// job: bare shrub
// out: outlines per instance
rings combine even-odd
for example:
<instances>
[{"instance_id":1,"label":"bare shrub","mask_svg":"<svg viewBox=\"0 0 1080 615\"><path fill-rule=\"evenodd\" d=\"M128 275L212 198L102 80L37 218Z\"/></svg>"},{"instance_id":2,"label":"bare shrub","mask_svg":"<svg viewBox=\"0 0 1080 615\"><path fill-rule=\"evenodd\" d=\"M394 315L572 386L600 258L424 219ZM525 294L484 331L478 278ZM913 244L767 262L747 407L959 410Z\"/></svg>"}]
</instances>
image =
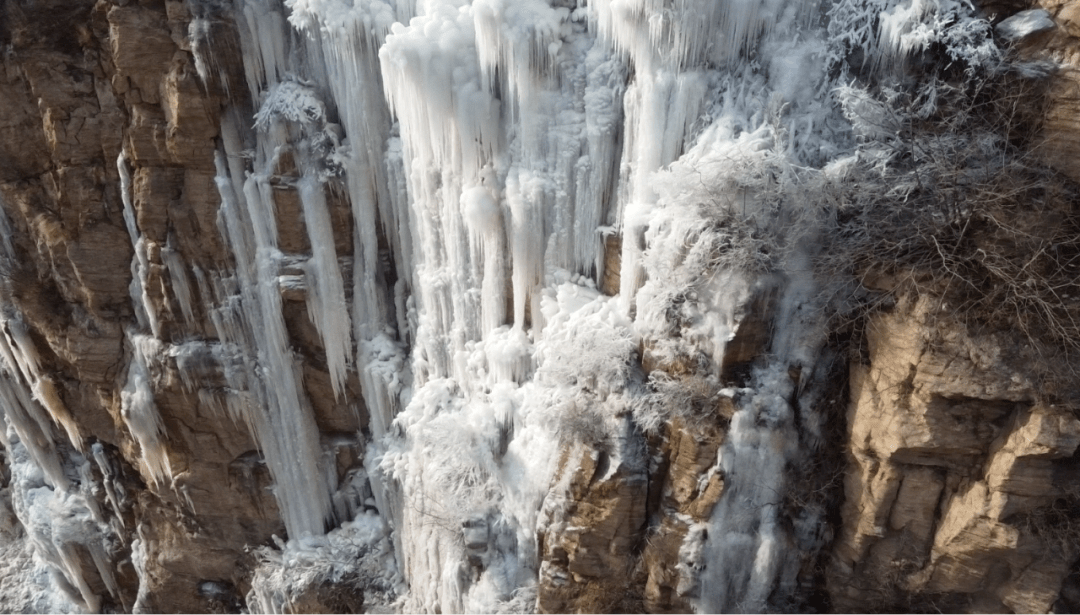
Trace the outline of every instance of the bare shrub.
<instances>
[{"instance_id":1,"label":"bare shrub","mask_svg":"<svg viewBox=\"0 0 1080 615\"><path fill-rule=\"evenodd\" d=\"M636 399L632 410L634 422L646 433L658 433L673 420L680 419L688 425L723 422L729 420L735 409L730 397L723 394L723 385L715 374L698 372L672 375L662 370L655 370L649 376L646 394Z\"/></svg>"},{"instance_id":2,"label":"bare shrub","mask_svg":"<svg viewBox=\"0 0 1080 615\"><path fill-rule=\"evenodd\" d=\"M564 401L557 409L559 420L559 434L561 438L571 441L578 441L595 448L603 449L610 435L611 430L608 423L608 409L587 395L578 395Z\"/></svg>"},{"instance_id":3,"label":"bare shrub","mask_svg":"<svg viewBox=\"0 0 1080 615\"><path fill-rule=\"evenodd\" d=\"M580 613L645 613L643 596L640 591L641 585L631 582L633 575L613 575L607 579L583 577L581 582L548 589L543 601L551 612Z\"/></svg>"},{"instance_id":4,"label":"bare shrub","mask_svg":"<svg viewBox=\"0 0 1080 615\"><path fill-rule=\"evenodd\" d=\"M1080 547L1080 499L1074 494L1067 497L1059 498L1052 503L1015 516L1008 521L1022 531L1032 534L1040 539L1049 555L1071 561L1075 558Z\"/></svg>"},{"instance_id":5,"label":"bare shrub","mask_svg":"<svg viewBox=\"0 0 1080 615\"><path fill-rule=\"evenodd\" d=\"M1073 388L1062 379L1073 379L1080 342L1080 188L1035 157L1040 120L1045 110L1047 79L1030 71L1010 70L1006 65L995 75L947 83L933 79L911 91L850 89L840 93L848 113L864 140L855 160L824 195L833 202L832 246L820 255L815 267L825 276L846 271L859 281L859 288L844 288L862 310L890 304L894 297L910 293L933 296L942 310L957 318L974 333L1008 330L1020 332L1044 360L1049 396L1069 396ZM885 295L865 292L866 288L883 291Z\"/></svg>"}]
</instances>

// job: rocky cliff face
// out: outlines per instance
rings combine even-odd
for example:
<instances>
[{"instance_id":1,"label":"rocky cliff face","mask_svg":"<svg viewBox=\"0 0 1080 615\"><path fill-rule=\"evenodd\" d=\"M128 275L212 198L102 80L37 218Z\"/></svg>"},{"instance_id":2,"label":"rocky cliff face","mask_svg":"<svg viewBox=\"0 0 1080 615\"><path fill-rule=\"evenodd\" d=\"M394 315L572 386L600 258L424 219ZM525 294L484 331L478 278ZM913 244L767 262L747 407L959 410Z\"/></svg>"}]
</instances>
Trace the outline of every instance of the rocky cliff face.
<instances>
[{"instance_id":1,"label":"rocky cliff face","mask_svg":"<svg viewBox=\"0 0 1080 615\"><path fill-rule=\"evenodd\" d=\"M544 3L522 46L507 35L513 7L487 2L475 12L379 4L356 23L343 3L155 0L5 0L0 12L0 398L4 449L0 517L5 566L0 610L351 612L376 608L590 612L766 610L1043 612L1080 609L1080 422L1073 397L1027 333L994 322L978 327L943 304L943 295L862 270L859 292L887 296L845 328L829 329L825 303L797 275L817 256L804 235L774 253L760 244L777 233L763 215L719 217L688 231L678 216L641 223L644 186L677 159L712 160L690 144L723 131L700 129L722 109L682 99L729 96L707 72L729 61L686 42L671 88L647 45L635 47L607 4ZM1048 103L1035 156L1070 182L1080 182L1080 4L1044 1L1024 26L997 32L1023 61L1058 68L1038 81ZM771 199L776 168L710 191L784 218L795 215ZM782 97L786 89L764 77L778 127L796 108L816 131L839 120ZM445 28L437 54L400 51L425 24ZM1068 198L1031 228L1065 228L1078 206ZM499 134L467 124L474 106L500 117ZM472 77L456 55L463 45L482 58ZM715 244L708 233L745 224L750 230ZM984 7L997 23L1029 6ZM560 109L543 131L521 119L546 113ZM725 149L724 166L750 165L755 159ZM467 77L488 85L462 100ZM484 57L486 35L503 43ZM775 59L772 74L797 76ZM668 262L661 245L681 245ZM697 198L682 188L673 204Z\"/></svg>"},{"instance_id":2,"label":"rocky cliff face","mask_svg":"<svg viewBox=\"0 0 1080 615\"><path fill-rule=\"evenodd\" d=\"M8 347L27 358L7 364L5 402L9 425L30 421L15 430L29 454L58 455L66 473L74 463L87 510L117 550L104 559L79 542L102 540L100 535L56 537L38 549L60 557L60 567L89 586L74 592L75 603L89 609L205 610L218 597L202 595L199 583L214 582L228 588L227 606L250 580L251 556L245 551L284 531L265 465L250 431L238 419L216 410L227 382L213 351L217 338L203 299L218 272L233 265L218 224L219 195L214 182L214 158L225 94L221 82L201 83L192 53L192 16L183 2L132 4L56 2L6 5L3 26L5 51L2 201L7 225L4 288ZM339 433L351 434L330 443L342 476L357 463L358 413L335 408L327 374L317 360L303 362L310 398L329 440ZM222 30L218 77L242 83L240 58L227 42L236 38L236 23L208 21L206 27ZM284 298L298 349L312 340L301 294ZM41 485L23 475L12 488L18 516L25 521L35 504L24 500ZM132 398L149 395L159 417L140 416ZM280 205L295 216L295 190L280 189ZM298 250L295 230L290 228L282 244Z\"/></svg>"},{"instance_id":3,"label":"rocky cliff face","mask_svg":"<svg viewBox=\"0 0 1080 615\"><path fill-rule=\"evenodd\" d=\"M1042 612L1070 606L1056 603L1075 560L1075 537L1071 535L1073 455L1077 448L1080 425L1070 409L1040 402L1024 346L1008 335L972 336L948 319L935 318L930 305L906 305L873 320L869 333L869 365L853 365L848 420L851 451L845 479L844 521L830 580L834 605L853 610L876 601L888 608Z\"/></svg>"}]
</instances>

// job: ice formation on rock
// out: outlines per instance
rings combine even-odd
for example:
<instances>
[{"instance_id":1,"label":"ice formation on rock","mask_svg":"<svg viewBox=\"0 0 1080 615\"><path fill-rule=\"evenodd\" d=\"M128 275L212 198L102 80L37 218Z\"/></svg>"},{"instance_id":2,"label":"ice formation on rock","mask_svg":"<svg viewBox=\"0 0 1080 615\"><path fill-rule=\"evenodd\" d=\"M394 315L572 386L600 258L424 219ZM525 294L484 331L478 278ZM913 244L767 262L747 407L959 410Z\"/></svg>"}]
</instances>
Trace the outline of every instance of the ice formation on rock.
<instances>
[{"instance_id":1,"label":"ice formation on rock","mask_svg":"<svg viewBox=\"0 0 1080 615\"><path fill-rule=\"evenodd\" d=\"M964 12L951 3L837 3L829 15L847 22L839 36L815 8L782 0L676 3L599 1L581 7L557 2L394 2L288 1L285 10L261 0L244 0L242 14L248 87L261 106L252 130L226 125L224 157L218 161L224 225L238 263L239 328L221 332L255 366L248 382L264 382L253 402L267 414L245 410L268 459L291 536L320 533L330 486L320 481L308 407L288 361L277 297L276 221L266 181L285 147L298 157L298 186L313 253L305 266L309 313L324 342L336 394L341 395L348 370L355 366L371 417L373 443L367 457L378 507L391 523L412 609L493 610L537 578L536 511L552 477L561 423L536 400L561 408L587 389L600 413L618 414L627 381L603 370L623 364L671 294L693 288L707 307L683 340L719 362L742 317L734 312L766 269L781 303L769 361L759 367L741 398L718 463L730 487L714 514L703 555L709 562L701 608L762 610L773 591L790 592L794 577L777 500L785 489L785 466L803 454L791 403L799 404L789 370L813 373L818 335L812 314L814 284L805 271L815 215L793 202L796 184L815 180L815 168L848 152L853 138L830 91L850 78L843 45L862 45L874 64L892 65L941 36ZM772 263L709 263L722 248L713 216L721 211L734 224L766 226L789 252ZM355 249L350 312L326 208L326 192L343 188L352 204ZM616 338L591 347L575 330L604 313ZM603 300L594 287L620 261L615 299ZM330 108L340 117L341 132L327 138ZM376 252L380 241L391 249L390 270ZM605 247L604 232L621 236L621 248ZM479 577L470 578L469 561L483 560ZM559 343L578 350L576 357L560 354ZM605 249L620 249L619 259L605 259ZM321 174L329 160L341 175Z\"/></svg>"},{"instance_id":2,"label":"ice formation on rock","mask_svg":"<svg viewBox=\"0 0 1080 615\"><path fill-rule=\"evenodd\" d=\"M127 150L116 160L124 215L133 248L131 298L138 324L126 334L130 353L121 412L152 482L172 482L166 433L150 387L156 364L172 357L187 387L196 389L194 353L213 354L228 382L217 410L250 428L268 466L289 542L254 585L250 607L279 613L289 609L288 571L336 554L341 541L396 565L408 587L405 609L450 612L520 608L541 574L536 538L541 510L558 474L559 455L585 420L603 437L624 438L645 399L643 378L628 367L645 340L662 360L671 306L682 305L681 344L720 367L750 298L765 289L777 298L771 343L742 389L725 391L737 408L714 469L728 485L709 522L688 534L682 575L702 586L696 602L703 611L760 610L795 590L792 530L780 507L789 465L800 461L816 420L811 400L820 335L809 261L818 215L798 199L829 165L852 153L856 135L833 92L872 71L888 71L935 41L972 63L994 59L987 25L954 0L839 0L821 5L785 0L596 0L586 3L543 0L236 0L245 83L255 114L238 103L223 115L215 181L221 200L218 224L234 259L232 270L190 269L174 245L152 246L140 231ZM53 449L58 424L76 449L82 440L44 374L17 315L0 314L0 388L8 449L24 451L42 471L39 487L23 489L20 507L62 507L71 520L64 535L31 534L85 608L99 604L66 558L71 543L97 549L101 520L86 510ZM331 471L285 322L282 292L301 292L321 344L339 412L351 411L349 378L356 377L370 420L365 462L374 506L360 505ZM150 297L150 250L160 250L177 304L188 326L205 310L219 341L205 347L165 335ZM300 221L280 219L274 191L281 181L297 191L310 253L286 254L279 243L280 229ZM329 204L344 198L350 203L352 260L338 250L342 232ZM215 59L196 44L196 65L203 82L215 81ZM769 238L768 251L742 250L744 238ZM862 67L844 60L854 46L866 51ZM135 541L131 561L139 571L146 544ZM191 36L207 36L207 22L194 19ZM0 218L7 259L12 253L6 219ZM396 592L402 580L392 574L382 580Z\"/></svg>"}]
</instances>

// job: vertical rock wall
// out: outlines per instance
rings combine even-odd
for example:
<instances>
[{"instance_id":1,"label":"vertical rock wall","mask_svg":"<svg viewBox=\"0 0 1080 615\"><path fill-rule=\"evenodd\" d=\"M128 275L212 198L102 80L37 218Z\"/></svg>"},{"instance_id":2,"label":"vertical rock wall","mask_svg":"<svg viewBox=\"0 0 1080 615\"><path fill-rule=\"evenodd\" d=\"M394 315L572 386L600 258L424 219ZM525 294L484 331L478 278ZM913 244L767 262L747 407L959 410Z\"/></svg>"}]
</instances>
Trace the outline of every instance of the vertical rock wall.
<instances>
[{"instance_id":1,"label":"vertical rock wall","mask_svg":"<svg viewBox=\"0 0 1080 615\"><path fill-rule=\"evenodd\" d=\"M884 606L888 610L931 609L992 612L1045 612L1054 608L1078 551L1069 519L1076 505L1073 456L1080 441L1080 422L1071 408L1039 403L1037 358L1018 335L971 335L938 307L925 301L901 306L870 321L868 363L851 366L851 401L848 413L850 446L842 524L829 581L835 607L844 611Z\"/></svg>"},{"instance_id":2,"label":"vertical rock wall","mask_svg":"<svg viewBox=\"0 0 1080 615\"><path fill-rule=\"evenodd\" d=\"M2 278L4 336L20 350L37 352L32 371L4 368L5 387L33 391L22 411L47 414L64 432L47 424L18 432L20 440L36 439L70 473L87 469L76 480L89 495L114 548L106 567L116 568L117 587L107 587L88 552L75 557L101 608L189 611L237 607L242 601L254 562L246 551L284 533L267 469L246 424L220 410L227 385L211 315L206 311L214 275L233 266L219 226L215 160L223 111L253 113L244 92L235 24L228 13L212 14L202 21L201 39L185 2L65 2L5 2L0 20L3 71L0 80L0 202L11 235L5 240ZM358 463L357 414L336 409L319 342L305 313L303 291L285 296L286 314L301 356L312 402L326 432L352 434L327 449L339 453L341 475ZM143 377L160 422L149 427L131 412L136 355L152 356ZM191 45L206 44L212 33L216 79L204 85L199 77ZM280 208L297 218L295 189L278 189ZM282 230L284 249L300 250L294 224ZM25 491L41 484L30 476L14 477ZM225 589L199 592L203 581ZM163 481L155 464L167 466L170 475ZM339 204L335 215L347 215L347 204ZM113 501L111 484L123 494Z\"/></svg>"}]
</instances>

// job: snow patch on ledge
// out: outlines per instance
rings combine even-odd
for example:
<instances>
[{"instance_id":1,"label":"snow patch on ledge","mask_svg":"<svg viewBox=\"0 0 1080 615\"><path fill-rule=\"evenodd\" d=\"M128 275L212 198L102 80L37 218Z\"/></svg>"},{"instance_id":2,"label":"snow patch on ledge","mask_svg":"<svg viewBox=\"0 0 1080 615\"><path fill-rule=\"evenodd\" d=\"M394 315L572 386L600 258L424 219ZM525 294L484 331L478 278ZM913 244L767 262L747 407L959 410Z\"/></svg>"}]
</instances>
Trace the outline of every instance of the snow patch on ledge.
<instances>
[{"instance_id":1,"label":"snow patch on ledge","mask_svg":"<svg viewBox=\"0 0 1080 615\"><path fill-rule=\"evenodd\" d=\"M1040 9L1030 9L1018 13L1000 22L995 28L995 32L1003 38L1011 42L1016 42L1024 39L1056 28L1056 24L1046 10Z\"/></svg>"}]
</instances>

